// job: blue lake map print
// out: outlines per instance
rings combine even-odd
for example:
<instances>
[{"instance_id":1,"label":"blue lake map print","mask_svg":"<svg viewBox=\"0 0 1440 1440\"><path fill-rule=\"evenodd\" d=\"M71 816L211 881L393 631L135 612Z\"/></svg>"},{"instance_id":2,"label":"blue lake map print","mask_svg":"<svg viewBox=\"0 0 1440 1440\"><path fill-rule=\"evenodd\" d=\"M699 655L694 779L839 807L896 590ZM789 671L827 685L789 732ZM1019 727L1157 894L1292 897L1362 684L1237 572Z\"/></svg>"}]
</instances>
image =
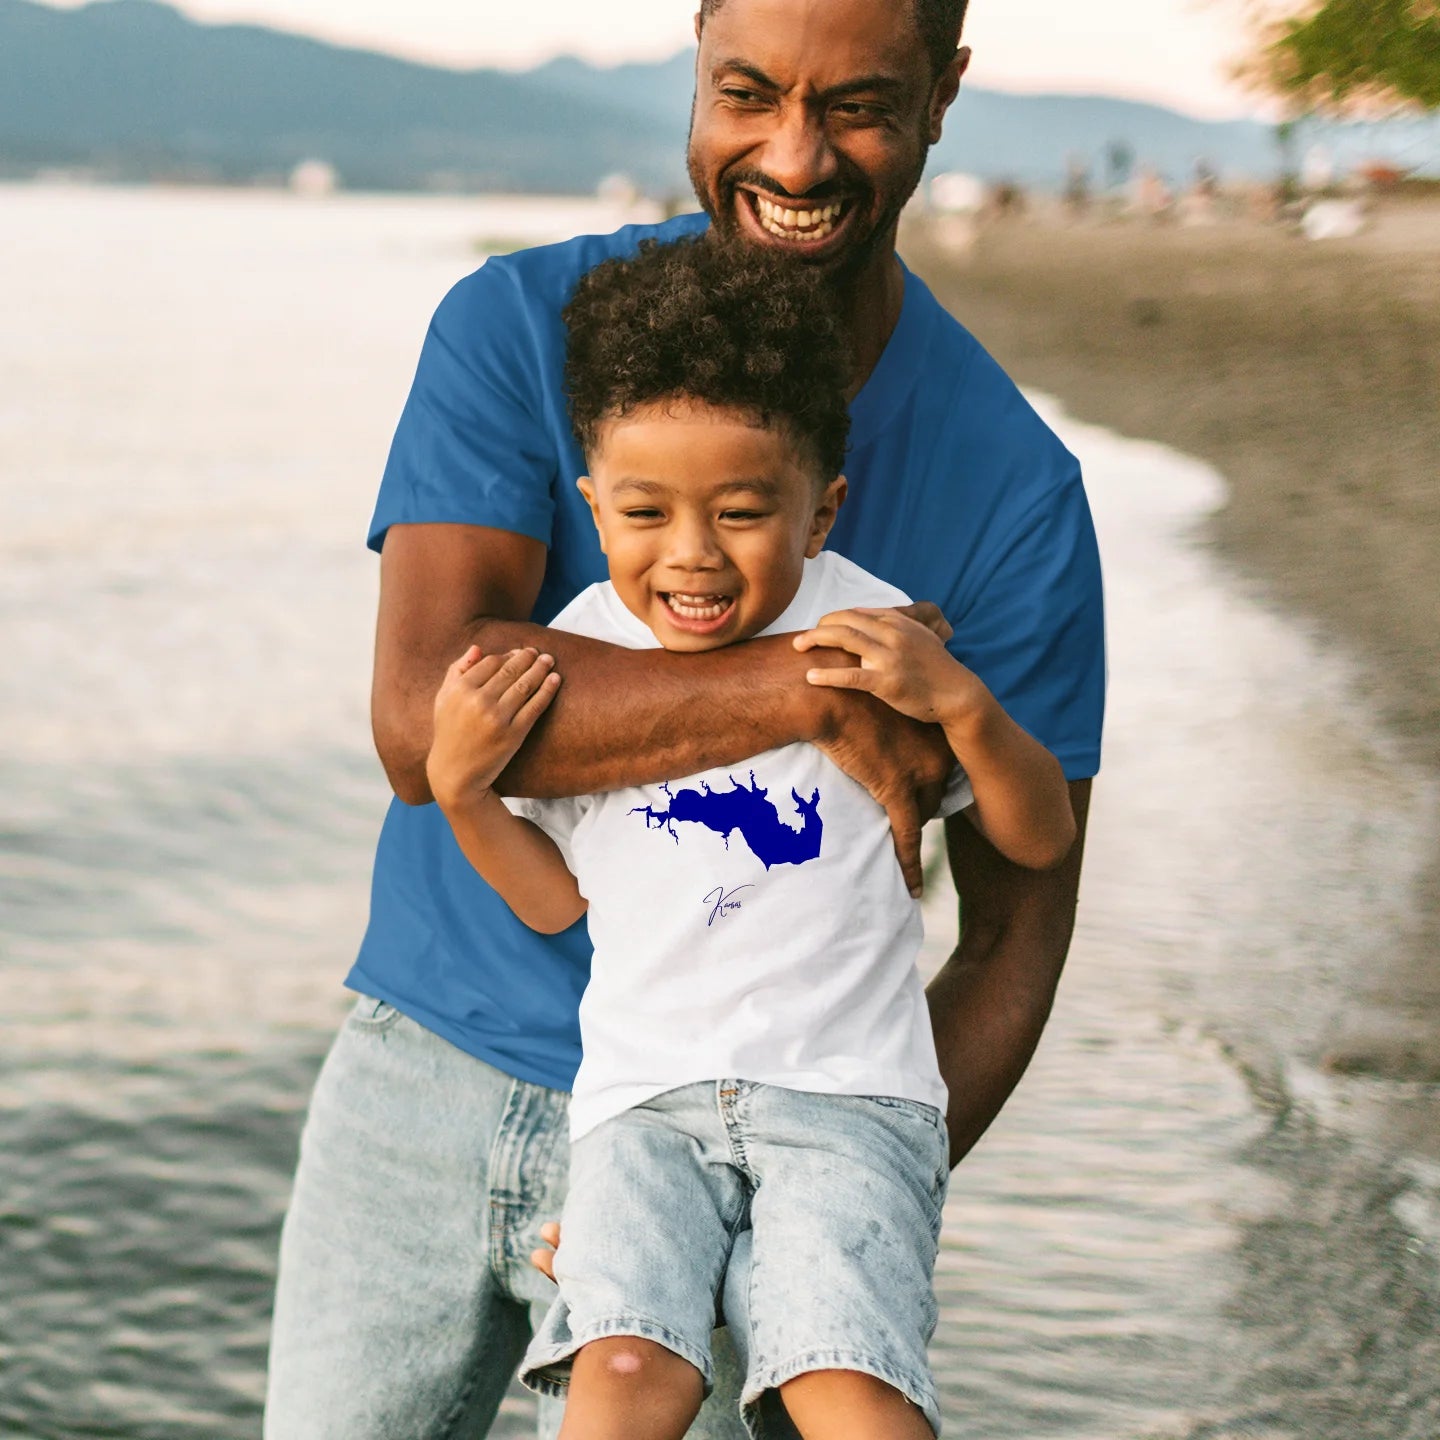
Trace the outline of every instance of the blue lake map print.
<instances>
[{"instance_id":1,"label":"blue lake map print","mask_svg":"<svg viewBox=\"0 0 1440 1440\"><path fill-rule=\"evenodd\" d=\"M673 793L667 783L660 786L669 801L668 808L636 807L628 813L645 815L647 828L663 828L679 843L676 823L696 823L720 834L728 847L731 834L737 832L767 870L778 864L801 864L819 857L823 825L818 809L820 798L818 787L806 801L792 788L791 793L800 821L798 828L783 820L765 788L758 785L752 770L748 787L730 776L731 790L715 790L702 780L699 789L682 789Z\"/></svg>"}]
</instances>

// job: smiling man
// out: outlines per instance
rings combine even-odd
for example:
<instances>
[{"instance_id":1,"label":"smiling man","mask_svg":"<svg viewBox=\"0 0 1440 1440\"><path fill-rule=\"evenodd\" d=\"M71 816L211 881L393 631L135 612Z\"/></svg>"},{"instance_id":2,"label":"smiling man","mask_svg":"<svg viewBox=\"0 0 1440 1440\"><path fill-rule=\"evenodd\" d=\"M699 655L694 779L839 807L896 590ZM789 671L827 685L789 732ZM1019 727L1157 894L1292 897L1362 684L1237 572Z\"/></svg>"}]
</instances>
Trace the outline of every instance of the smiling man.
<instances>
[{"instance_id":1,"label":"smiling man","mask_svg":"<svg viewBox=\"0 0 1440 1440\"><path fill-rule=\"evenodd\" d=\"M266 1422L268 1440L484 1436L550 1286L527 1262L540 1221L559 1215L565 1180L565 1106L579 1059L577 1012L590 957L583 924L551 937L527 930L467 864L426 786L434 695L450 661L473 643L490 652L531 644L555 656L562 691L504 775L503 790L536 798L587 794L694 774L799 740L814 742L887 808L905 878L917 887L919 822L936 807L951 757L940 730L903 719L866 695L806 685L817 659L778 635L699 654L628 650L540 628L606 568L587 506L573 484L584 468L565 410L563 309L583 273L651 236L768 247L827 273L846 318L852 377L849 493L828 545L893 585L937 603L955 629L949 648L1064 766L1081 835L1100 742L1105 667L1098 558L1078 466L997 367L894 255L896 225L959 86L969 53L957 48L965 0L711 0L703 6L688 168L705 214L493 259L453 288L434 316L382 482L369 543L382 554L372 718L378 750L396 794L379 839L369 929L347 983L362 995L316 1082L282 1246ZM1023 1073L1048 1016L1072 927L1082 846L1048 873L1007 864L964 819L947 821L947 844L964 916L959 945L929 991L956 1162L976 1143ZM720 1387L700 1423L708 1434L734 1433L734 1396Z\"/></svg>"}]
</instances>

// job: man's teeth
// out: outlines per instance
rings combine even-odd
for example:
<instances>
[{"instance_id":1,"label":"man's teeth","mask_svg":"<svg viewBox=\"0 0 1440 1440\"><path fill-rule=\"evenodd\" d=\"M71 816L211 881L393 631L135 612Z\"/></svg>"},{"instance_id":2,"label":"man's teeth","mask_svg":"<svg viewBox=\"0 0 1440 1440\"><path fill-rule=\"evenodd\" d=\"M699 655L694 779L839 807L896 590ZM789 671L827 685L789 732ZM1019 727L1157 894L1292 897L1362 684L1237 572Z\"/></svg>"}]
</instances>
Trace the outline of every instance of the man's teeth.
<instances>
[{"instance_id":1,"label":"man's teeth","mask_svg":"<svg viewBox=\"0 0 1440 1440\"><path fill-rule=\"evenodd\" d=\"M804 209L787 207L758 194L754 198L759 223L770 233L787 241L811 241L825 238L832 232L844 206L843 202L834 202L823 206Z\"/></svg>"},{"instance_id":2,"label":"man's teeth","mask_svg":"<svg viewBox=\"0 0 1440 1440\"><path fill-rule=\"evenodd\" d=\"M717 618L727 610L731 603L731 596L689 595L670 592L668 596L668 604L680 617L698 620L709 620Z\"/></svg>"}]
</instances>

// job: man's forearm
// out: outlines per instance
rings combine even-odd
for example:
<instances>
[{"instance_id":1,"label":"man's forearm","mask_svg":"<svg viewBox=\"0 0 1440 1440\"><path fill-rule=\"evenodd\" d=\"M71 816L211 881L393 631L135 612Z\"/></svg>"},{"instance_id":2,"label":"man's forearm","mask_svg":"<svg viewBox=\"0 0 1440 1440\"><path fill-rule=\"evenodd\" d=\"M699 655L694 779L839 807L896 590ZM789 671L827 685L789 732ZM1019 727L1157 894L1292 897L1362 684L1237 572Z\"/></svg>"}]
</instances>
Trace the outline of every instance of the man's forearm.
<instances>
[{"instance_id":1,"label":"man's forearm","mask_svg":"<svg viewBox=\"0 0 1440 1440\"><path fill-rule=\"evenodd\" d=\"M817 659L795 652L787 637L765 638L704 653L681 655L658 649L633 650L523 622L487 618L474 626L472 641L490 654L527 645L554 655L562 683L558 696L497 783L500 793L543 798L593 793L680 776L732 763L793 741L818 739L837 705L833 696L804 682L804 673ZM430 702L420 685L410 704L403 767L389 766L398 792L413 804L431 798L423 771L430 741Z\"/></svg>"},{"instance_id":2,"label":"man's forearm","mask_svg":"<svg viewBox=\"0 0 1440 1440\"><path fill-rule=\"evenodd\" d=\"M786 637L771 637L697 654L679 654L659 649L630 650L554 631L544 631L544 648L555 656L563 681L558 698L500 778L501 793L545 798L594 793L669 779L736 762L784 744L817 737L825 698L804 683L805 657L796 653ZM478 643L492 650L537 643L536 638L519 638L536 627L493 620Z\"/></svg>"},{"instance_id":3,"label":"man's forearm","mask_svg":"<svg viewBox=\"0 0 1440 1440\"><path fill-rule=\"evenodd\" d=\"M1090 781L1070 784L1078 835L1069 857L1056 869L1039 873L1007 862L958 815L947 822L951 863L961 901L961 940L954 952L927 990L941 1070L950 1092L948 1115L952 1164L957 1164L979 1140L1023 1076L1047 1022L1071 938L1088 809Z\"/></svg>"}]
</instances>

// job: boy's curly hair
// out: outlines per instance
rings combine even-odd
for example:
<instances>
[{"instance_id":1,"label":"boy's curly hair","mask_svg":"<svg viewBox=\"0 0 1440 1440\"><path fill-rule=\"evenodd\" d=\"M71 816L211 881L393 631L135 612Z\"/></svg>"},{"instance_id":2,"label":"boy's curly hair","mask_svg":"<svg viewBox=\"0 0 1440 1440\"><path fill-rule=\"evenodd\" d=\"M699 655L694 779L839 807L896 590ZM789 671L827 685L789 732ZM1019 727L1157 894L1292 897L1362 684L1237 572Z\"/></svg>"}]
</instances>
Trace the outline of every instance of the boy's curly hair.
<instances>
[{"instance_id":1,"label":"boy's curly hair","mask_svg":"<svg viewBox=\"0 0 1440 1440\"><path fill-rule=\"evenodd\" d=\"M822 278L799 263L701 236L665 244L647 239L633 259L611 258L584 275L563 315L569 337L565 376L572 421L583 450L593 455L600 425L653 402L684 398L748 413L764 425L781 425L812 454L828 481L841 472L849 425L845 394L849 378L849 348Z\"/></svg>"}]
</instances>

